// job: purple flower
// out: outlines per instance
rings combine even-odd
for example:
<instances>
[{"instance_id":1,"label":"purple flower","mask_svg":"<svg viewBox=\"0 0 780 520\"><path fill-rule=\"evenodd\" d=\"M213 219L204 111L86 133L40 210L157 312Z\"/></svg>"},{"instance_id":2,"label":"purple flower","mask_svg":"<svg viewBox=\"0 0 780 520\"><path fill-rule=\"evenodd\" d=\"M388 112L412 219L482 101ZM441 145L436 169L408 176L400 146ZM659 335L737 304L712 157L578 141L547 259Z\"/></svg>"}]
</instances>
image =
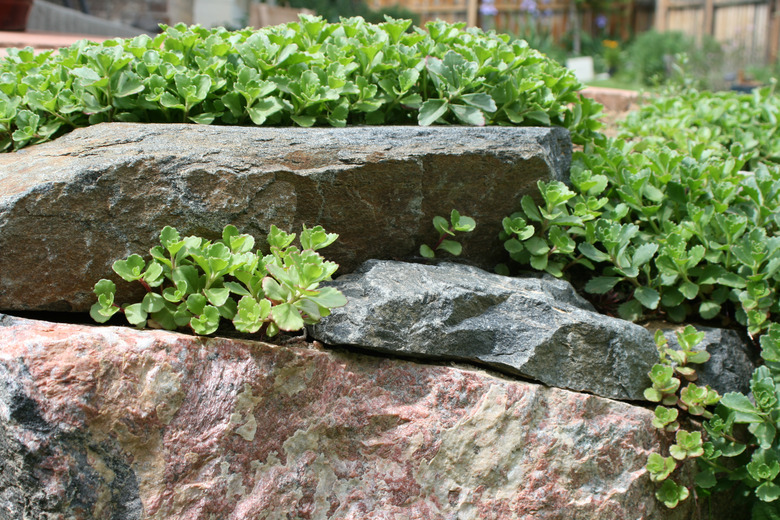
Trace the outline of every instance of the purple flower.
<instances>
[{"instance_id":1,"label":"purple flower","mask_svg":"<svg viewBox=\"0 0 780 520\"><path fill-rule=\"evenodd\" d=\"M526 11L529 13L535 13L538 11L537 4L535 0L523 0L520 6L521 9Z\"/></svg>"},{"instance_id":2,"label":"purple flower","mask_svg":"<svg viewBox=\"0 0 780 520\"><path fill-rule=\"evenodd\" d=\"M607 26L608 21L607 17L603 14L599 14L596 18L595 22L598 28L603 29Z\"/></svg>"},{"instance_id":3,"label":"purple flower","mask_svg":"<svg viewBox=\"0 0 780 520\"><path fill-rule=\"evenodd\" d=\"M498 14L498 10L494 4L494 0L483 0L480 4L479 10L482 15L487 16L494 16Z\"/></svg>"}]
</instances>

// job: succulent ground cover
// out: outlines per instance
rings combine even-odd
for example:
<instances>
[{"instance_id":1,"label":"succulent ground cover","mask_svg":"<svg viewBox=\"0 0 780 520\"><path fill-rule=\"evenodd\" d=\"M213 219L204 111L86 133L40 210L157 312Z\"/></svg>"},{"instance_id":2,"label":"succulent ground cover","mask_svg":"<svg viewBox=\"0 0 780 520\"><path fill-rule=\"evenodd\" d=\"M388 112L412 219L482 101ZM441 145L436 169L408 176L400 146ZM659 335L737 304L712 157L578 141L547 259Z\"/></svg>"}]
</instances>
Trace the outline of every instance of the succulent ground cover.
<instances>
[{"instance_id":1,"label":"succulent ground cover","mask_svg":"<svg viewBox=\"0 0 780 520\"><path fill-rule=\"evenodd\" d=\"M256 333L260 331L271 338L281 331L297 331L329 314L331 308L346 305L346 298L333 287L320 287L321 282L330 280L338 265L323 258L317 251L333 243L339 235L324 232L320 225L308 230L304 225L300 238L301 249L292 245L296 237L273 226L267 238L270 255L253 251L256 242L252 236L240 233L233 225L224 228L222 240L212 242L196 236L182 237L175 228L167 226L160 233L160 245L151 249L148 263L140 255L134 254L113 264L113 269L124 281L140 283L147 291L140 303L119 305L115 302L116 284L105 278L96 283L94 291L98 300L93 306L90 314L96 321L104 323L117 313L123 313L129 323L141 328L146 326L171 330L187 326L196 334L207 335L216 332L222 318L230 320L239 332Z\"/></svg>"},{"instance_id":2,"label":"succulent ground cover","mask_svg":"<svg viewBox=\"0 0 780 520\"><path fill-rule=\"evenodd\" d=\"M752 375L750 396L732 392L720 397L712 388L696 386L696 365L707 361L710 355L693 349L703 336L691 327L677 335L682 351L669 349L662 334L655 336L661 360L649 374L653 384L644 396L656 403L656 426L676 435L668 457L654 453L646 466L652 478L660 483L658 498L671 508L692 495L698 500L726 490L747 504L753 519L778 518L780 491L780 301L777 294L780 278L780 167L778 159L778 105L774 84L749 94L703 92L689 87L669 90L626 119L619 138L596 137L574 156L570 185L556 181L539 183L542 205L524 197L520 211L504 219L502 237L510 257L522 266L565 277L588 280L581 288L603 311L634 321L660 318L675 322L704 322L744 328L759 348L764 364ZM680 480L681 462L694 458L700 467L693 486ZM511 268L501 265L498 270L508 273Z\"/></svg>"},{"instance_id":3,"label":"succulent ground cover","mask_svg":"<svg viewBox=\"0 0 780 520\"><path fill-rule=\"evenodd\" d=\"M355 17L332 25L310 16L298 22L257 31L169 27L160 36L108 41L100 45L81 42L61 51L35 56L30 49L12 52L0 64L0 149L7 151L50 139L77 127L110 121L253 125L441 124L566 126L583 149L574 156L570 183L539 182L541 204L526 196L517 212L504 219L502 237L507 253L521 267L589 280L581 288L605 311L635 321L654 318L744 327L760 346L765 364L752 376L750 397L735 392L721 396L695 384L695 365L707 360L694 349L699 333L687 328L678 338L682 351L671 351L658 336L659 363L649 375L653 383L645 397L658 403L656 425L676 436L668 457L658 453L648 460L648 472L660 485L658 498L670 507L691 496L698 498L726 490L748 503L754 519L776 518L780 487L780 308L779 167L777 138L777 97L771 87L748 94L713 94L688 88L661 96L625 123L623 136L609 139L597 133L599 107L577 95L581 86L570 72L516 39L439 22L411 31L409 21L391 20L375 26ZM112 282L98 281L93 317L102 322L122 310L133 325L188 326L201 335L214 332L221 318L231 319L238 330L274 332L301 328L344 302L341 296L318 287L336 268L314 251L334 238L319 229L302 232L302 250L290 246L291 236L279 231L269 237L270 256L251 252L254 240L229 227L219 242L179 236L173 228L165 228L149 263L136 254L113 266L122 278L146 284L144 301L121 308L114 305ZM422 254L461 249L448 236L475 226L455 211L450 218L433 221L442 239ZM693 459L700 464L694 487L680 479L681 462Z\"/></svg>"},{"instance_id":4,"label":"succulent ground cover","mask_svg":"<svg viewBox=\"0 0 780 520\"><path fill-rule=\"evenodd\" d=\"M10 150L51 139L74 128L109 121L138 122L192 122L202 124L301 126L363 124L436 124L558 126L569 128L578 142L587 138L600 124L590 116L601 108L576 94L582 87L570 71L529 47L526 42L472 28L464 30L465 24L428 23L425 30L411 27L411 21L390 19L375 26L358 17L331 24L318 17L304 17L298 22L255 30L230 31L180 25L166 28L159 36L112 40L99 44L82 41L62 50L35 55L31 49L13 50L0 63L0 150Z\"/></svg>"}]
</instances>

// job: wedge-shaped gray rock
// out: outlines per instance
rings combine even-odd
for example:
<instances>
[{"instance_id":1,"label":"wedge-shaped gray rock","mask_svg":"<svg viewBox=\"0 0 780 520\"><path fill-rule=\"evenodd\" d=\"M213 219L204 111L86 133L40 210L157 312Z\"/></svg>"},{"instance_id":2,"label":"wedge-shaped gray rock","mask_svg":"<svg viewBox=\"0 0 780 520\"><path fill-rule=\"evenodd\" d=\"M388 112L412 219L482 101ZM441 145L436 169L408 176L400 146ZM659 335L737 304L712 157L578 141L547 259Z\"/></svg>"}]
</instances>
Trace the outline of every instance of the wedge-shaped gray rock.
<instances>
[{"instance_id":1,"label":"wedge-shaped gray rock","mask_svg":"<svg viewBox=\"0 0 780 520\"><path fill-rule=\"evenodd\" d=\"M347 273L368 258L402 258L415 253L420 244L436 241L436 233L431 222L434 215L449 215L453 208L477 220L479 230L464 239L464 254L489 267L504 250L498 238L502 218L517 210L522 195L536 193L537 180L563 179L570 161L571 147L568 131L559 128L387 127L323 128L255 128L188 125L150 125L111 123L77 130L55 141L0 156L0 309L86 311L95 300L91 289L97 280L112 275L111 263L132 253L147 255L165 225L175 226L183 234L219 238L225 225L232 224L263 242L272 224L292 233L319 224L341 236L325 253ZM119 297L128 302L136 297L120 286Z\"/></svg>"},{"instance_id":2,"label":"wedge-shaped gray rock","mask_svg":"<svg viewBox=\"0 0 780 520\"><path fill-rule=\"evenodd\" d=\"M309 329L314 338L332 345L347 345L417 357L478 362L510 374L523 376L553 386L619 399L643 399L642 393L649 384L647 373L659 357L651 334L644 327L595 313L589 304L578 296L567 282L543 278L513 278L495 275L474 267L450 263L435 265L370 260L353 273L332 282L348 298L348 304Z\"/></svg>"},{"instance_id":3,"label":"wedge-shaped gray rock","mask_svg":"<svg viewBox=\"0 0 780 520\"><path fill-rule=\"evenodd\" d=\"M703 341L693 349L698 350L705 350L710 353L710 360L700 365L693 365L697 370L698 378L695 383L700 386L709 385L721 394L729 392L738 392L746 394L750 391L750 382L753 371L758 367L759 356L747 337L736 330L697 326L697 330L706 333ZM664 334L670 347L679 350L679 344L676 337L676 332L684 328L679 326L679 329L664 329Z\"/></svg>"}]
</instances>

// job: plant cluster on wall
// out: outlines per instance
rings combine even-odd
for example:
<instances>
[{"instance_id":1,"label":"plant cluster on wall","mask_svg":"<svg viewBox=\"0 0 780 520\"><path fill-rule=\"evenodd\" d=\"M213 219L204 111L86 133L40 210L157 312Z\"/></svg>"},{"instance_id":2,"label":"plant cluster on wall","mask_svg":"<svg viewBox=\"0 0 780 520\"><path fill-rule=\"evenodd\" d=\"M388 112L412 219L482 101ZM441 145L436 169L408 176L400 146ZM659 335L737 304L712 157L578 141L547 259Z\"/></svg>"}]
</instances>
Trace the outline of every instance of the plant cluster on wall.
<instances>
[{"instance_id":1,"label":"plant cluster on wall","mask_svg":"<svg viewBox=\"0 0 780 520\"><path fill-rule=\"evenodd\" d=\"M391 19L375 26L355 17L331 25L319 17L301 17L300 22L254 30L231 31L178 25L153 38L145 36L96 44L81 41L68 48L35 56L32 49L14 50L0 64L0 150L9 150L46 141L74 128L104 122L192 122L201 124L313 126L317 125L378 124L559 125L570 129L578 142L587 138L600 124L590 116L600 108L593 102L580 100L577 91L582 87L571 72L527 46L523 41L439 21L408 33L411 21Z\"/></svg>"}]
</instances>

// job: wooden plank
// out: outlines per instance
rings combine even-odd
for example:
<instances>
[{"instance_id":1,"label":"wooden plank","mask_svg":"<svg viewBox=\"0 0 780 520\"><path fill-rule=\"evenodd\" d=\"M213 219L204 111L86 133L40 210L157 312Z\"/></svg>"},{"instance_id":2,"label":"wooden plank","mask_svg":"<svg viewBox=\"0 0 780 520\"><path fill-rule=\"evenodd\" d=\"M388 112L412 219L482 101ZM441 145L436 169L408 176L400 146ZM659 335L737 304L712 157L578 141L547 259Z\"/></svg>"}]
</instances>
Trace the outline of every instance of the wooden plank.
<instances>
[{"instance_id":1,"label":"wooden plank","mask_svg":"<svg viewBox=\"0 0 780 520\"><path fill-rule=\"evenodd\" d=\"M664 32L668 30L669 0L657 0L656 9L655 29L660 32Z\"/></svg>"},{"instance_id":2,"label":"wooden plank","mask_svg":"<svg viewBox=\"0 0 780 520\"><path fill-rule=\"evenodd\" d=\"M468 0L467 15L467 25L473 27L478 26L478 14L479 0Z\"/></svg>"},{"instance_id":3,"label":"wooden plank","mask_svg":"<svg viewBox=\"0 0 780 520\"><path fill-rule=\"evenodd\" d=\"M668 8L673 9L677 8L684 9L700 9L704 7L705 0L668 0Z\"/></svg>"},{"instance_id":4,"label":"wooden plank","mask_svg":"<svg viewBox=\"0 0 780 520\"><path fill-rule=\"evenodd\" d=\"M769 63L774 63L778 58L778 54L780 51L780 0L776 0L770 4L769 15L769 40L767 48L767 59Z\"/></svg>"},{"instance_id":5,"label":"wooden plank","mask_svg":"<svg viewBox=\"0 0 780 520\"><path fill-rule=\"evenodd\" d=\"M711 36L714 31L714 0L705 0L703 11L703 18L702 35L706 35Z\"/></svg>"},{"instance_id":6,"label":"wooden plank","mask_svg":"<svg viewBox=\"0 0 780 520\"><path fill-rule=\"evenodd\" d=\"M767 0L714 0L715 7L728 7L742 5L765 5L769 3Z\"/></svg>"}]
</instances>

